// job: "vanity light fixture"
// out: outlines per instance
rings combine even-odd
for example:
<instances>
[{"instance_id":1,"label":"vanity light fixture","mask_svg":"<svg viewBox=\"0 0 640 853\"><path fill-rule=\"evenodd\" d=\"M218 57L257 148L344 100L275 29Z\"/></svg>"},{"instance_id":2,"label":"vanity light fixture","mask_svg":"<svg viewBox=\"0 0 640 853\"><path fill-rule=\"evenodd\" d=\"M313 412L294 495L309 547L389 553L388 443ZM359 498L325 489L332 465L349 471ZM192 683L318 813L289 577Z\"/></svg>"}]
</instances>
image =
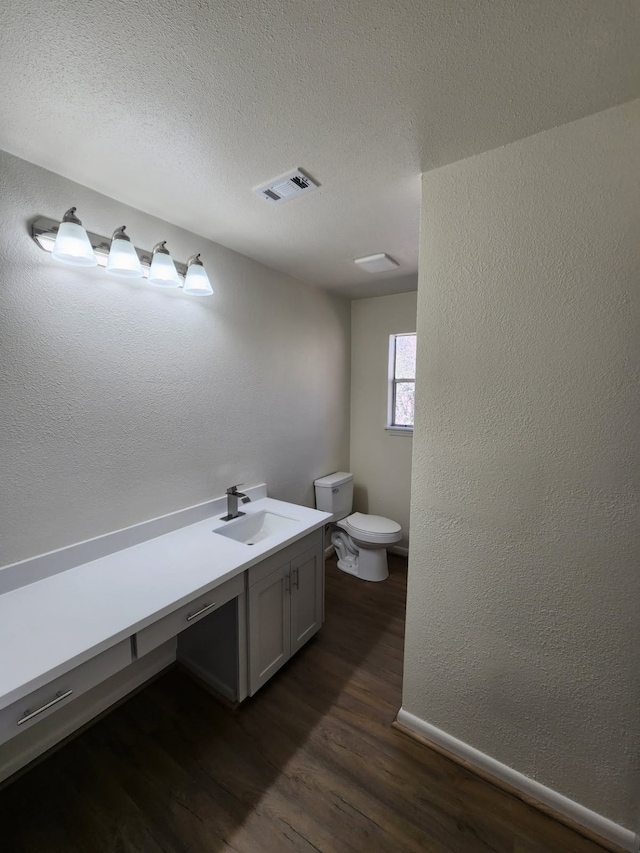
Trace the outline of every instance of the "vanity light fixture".
<instances>
[{"instance_id":1,"label":"vanity light fixture","mask_svg":"<svg viewBox=\"0 0 640 853\"><path fill-rule=\"evenodd\" d=\"M152 257L148 280L149 284L161 287L180 287L180 282L176 268L172 258L166 246L166 240L156 244L152 251Z\"/></svg>"},{"instance_id":2,"label":"vanity light fixture","mask_svg":"<svg viewBox=\"0 0 640 853\"><path fill-rule=\"evenodd\" d=\"M112 240L106 265L106 272L111 275L119 277L130 278L143 278L142 266L135 248L131 243L129 236L125 232L126 226L123 225L113 232Z\"/></svg>"},{"instance_id":3,"label":"vanity light fixture","mask_svg":"<svg viewBox=\"0 0 640 853\"><path fill-rule=\"evenodd\" d=\"M190 295L211 295L213 292L207 273L200 259L200 253L190 257L187 261L187 272L184 287L184 292Z\"/></svg>"},{"instance_id":4,"label":"vanity light fixture","mask_svg":"<svg viewBox=\"0 0 640 853\"><path fill-rule=\"evenodd\" d=\"M96 266L98 262L87 234L79 218L75 216L76 207L72 207L66 211L57 231L51 257L60 262L83 267Z\"/></svg>"},{"instance_id":5,"label":"vanity light fixture","mask_svg":"<svg viewBox=\"0 0 640 853\"><path fill-rule=\"evenodd\" d=\"M50 253L57 261L77 266L103 266L109 275L127 278L146 278L150 284L165 288L181 287L184 279L184 292L189 295L211 295L213 291L199 254L191 256L186 264L173 260L164 241L156 244L152 251L139 249L132 244L129 235L125 233L125 226L121 226L114 231L111 239L84 229L80 221L75 214L76 208L72 207L65 214L62 221L41 217L31 223L31 236L40 248Z\"/></svg>"}]
</instances>

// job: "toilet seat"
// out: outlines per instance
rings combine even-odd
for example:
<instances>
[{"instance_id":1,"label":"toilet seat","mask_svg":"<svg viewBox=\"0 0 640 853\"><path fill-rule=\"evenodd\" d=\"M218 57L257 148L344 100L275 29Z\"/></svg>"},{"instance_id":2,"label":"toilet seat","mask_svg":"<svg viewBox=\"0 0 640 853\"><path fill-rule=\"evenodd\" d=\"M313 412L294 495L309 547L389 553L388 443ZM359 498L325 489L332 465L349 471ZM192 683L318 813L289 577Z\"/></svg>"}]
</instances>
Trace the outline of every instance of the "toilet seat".
<instances>
[{"instance_id":1,"label":"toilet seat","mask_svg":"<svg viewBox=\"0 0 640 853\"><path fill-rule=\"evenodd\" d=\"M336 522L338 526L345 530L354 540L372 544L386 545L395 543L401 539L401 525L388 518L356 512L341 521Z\"/></svg>"}]
</instances>

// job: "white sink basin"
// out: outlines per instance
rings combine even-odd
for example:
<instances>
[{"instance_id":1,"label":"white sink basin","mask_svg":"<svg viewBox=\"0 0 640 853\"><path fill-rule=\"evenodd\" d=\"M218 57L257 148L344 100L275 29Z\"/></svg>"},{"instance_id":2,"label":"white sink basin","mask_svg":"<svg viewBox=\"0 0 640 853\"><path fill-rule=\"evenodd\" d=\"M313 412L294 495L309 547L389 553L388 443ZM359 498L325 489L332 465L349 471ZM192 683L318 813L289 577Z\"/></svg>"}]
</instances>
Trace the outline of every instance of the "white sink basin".
<instances>
[{"instance_id":1,"label":"white sink basin","mask_svg":"<svg viewBox=\"0 0 640 853\"><path fill-rule=\"evenodd\" d=\"M263 510L229 522L224 527L216 528L213 532L247 545L254 545L268 538L278 536L285 539L287 534L299 528L299 520Z\"/></svg>"}]
</instances>

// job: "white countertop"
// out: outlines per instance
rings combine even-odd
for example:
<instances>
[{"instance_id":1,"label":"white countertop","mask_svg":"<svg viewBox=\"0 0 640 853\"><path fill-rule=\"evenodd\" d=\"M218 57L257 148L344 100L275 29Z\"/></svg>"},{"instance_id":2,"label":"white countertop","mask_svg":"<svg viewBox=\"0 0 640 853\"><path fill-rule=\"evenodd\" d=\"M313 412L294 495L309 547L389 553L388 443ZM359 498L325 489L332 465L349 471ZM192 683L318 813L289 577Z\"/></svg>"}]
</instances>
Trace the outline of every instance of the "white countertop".
<instances>
[{"instance_id":1,"label":"white countertop","mask_svg":"<svg viewBox=\"0 0 640 853\"><path fill-rule=\"evenodd\" d=\"M291 533L249 546L213 533L214 528L226 526L218 517L209 518L94 560L0 595L0 709L10 704L145 627L326 523L331 514L269 498L263 498L241 507L246 514L267 510L295 519L299 524Z\"/></svg>"}]
</instances>

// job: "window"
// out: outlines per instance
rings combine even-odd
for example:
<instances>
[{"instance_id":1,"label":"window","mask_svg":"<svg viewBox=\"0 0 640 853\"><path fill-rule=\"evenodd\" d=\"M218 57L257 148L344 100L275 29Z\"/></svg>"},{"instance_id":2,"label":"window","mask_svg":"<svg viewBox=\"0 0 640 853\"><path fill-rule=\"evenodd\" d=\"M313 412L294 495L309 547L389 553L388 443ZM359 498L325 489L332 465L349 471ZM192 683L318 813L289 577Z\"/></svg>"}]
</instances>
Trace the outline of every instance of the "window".
<instances>
[{"instance_id":1,"label":"window","mask_svg":"<svg viewBox=\"0 0 640 853\"><path fill-rule=\"evenodd\" d=\"M414 400L416 357L416 332L390 335L389 348L389 396L387 429L396 433L412 433L414 424Z\"/></svg>"}]
</instances>

